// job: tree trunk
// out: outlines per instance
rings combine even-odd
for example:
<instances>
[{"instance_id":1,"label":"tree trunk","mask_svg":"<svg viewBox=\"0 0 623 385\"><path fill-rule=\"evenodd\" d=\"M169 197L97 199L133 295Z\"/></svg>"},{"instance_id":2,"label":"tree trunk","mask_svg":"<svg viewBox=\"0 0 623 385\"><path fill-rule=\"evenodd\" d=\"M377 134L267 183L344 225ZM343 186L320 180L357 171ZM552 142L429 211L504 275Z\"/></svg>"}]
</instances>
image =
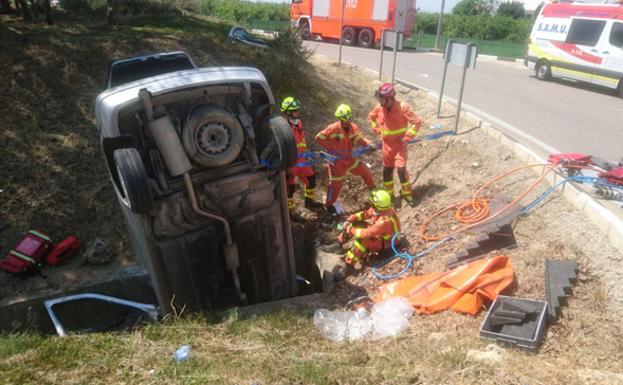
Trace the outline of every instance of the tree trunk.
<instances>
[{"instance_id":1,"label":"tree trunk","mask_svg":"<svg viewBox=\"0 0 623 385\"><path fill-rule=\"evenodd\" d=\"M33 17L32 16L31 11L26 0L16 0L16 3L19 2L19 6L21 9L22 16L25 21L32 21Z\"/></svg>"},{"instance_id":2,"label":"tree trunk","mask_svg":"<svg viewBox=\"0 0 623 385\"><path fill-rule=\"evenodd\" d=\"M31 0L30 4L30 8L34 19L38 19L38 14L36 1L35 0Z\"/></svg>"},{"instance_id":3,"label":"tree trunk","mask_svg":"<svg viewBox=\"0 0 623 385\"><path fill-rule=\"evenodd\" d=\"M120 7L119 0L107 0L108 6L107 19L107 23L110 25L115 24L118 22L120 14Z\"/></svg>"},{"instance_id":4,"label":"tree trunk","mask_svg":"<svg viewBox=\"0 0 623 385\"><path fill-rule=\"evenodd\" d=\"M7 14L12 12L11 6L10 5L9 0L0 0L1 5L2 9L2 13L3 13Z\"/></svg>"},{"instance_id":5,"label":"tree trunk","mask_svg":"<svg viewBox=\"0 0 623 385\"><path fill-rule=\"evenodd\" d=\"M53 25L54 22L52 16L50 0L44 0L44 2L43 3L46 17L46 21L48 25Z\"/></svg>"}]
</instances>

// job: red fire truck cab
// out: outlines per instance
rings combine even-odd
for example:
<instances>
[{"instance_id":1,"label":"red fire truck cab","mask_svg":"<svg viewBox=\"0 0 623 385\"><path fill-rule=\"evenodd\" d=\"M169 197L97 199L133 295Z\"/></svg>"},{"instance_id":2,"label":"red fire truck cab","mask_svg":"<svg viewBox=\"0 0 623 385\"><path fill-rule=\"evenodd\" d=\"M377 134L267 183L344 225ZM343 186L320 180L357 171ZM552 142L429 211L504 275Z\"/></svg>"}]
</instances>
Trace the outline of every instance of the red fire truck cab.
<instances>
[{"instance_id":1,"label":"red fire truck cab","mask_svg":"<svg viewBox=\"0 0 623 385\"><path fill-rule=\"evenodd\" d=\"M339 39L343 4L343 14L344 18L342 40L344 44L352 45L357 43L363 47L371 47L380 42L383 29L401 31L406 36L410 36L414 28L415 16L415 0L292 0L291 13L291 22L293 26L299 28L304 39L308 39L314 36Z\"/></svg>"}]
</instances>

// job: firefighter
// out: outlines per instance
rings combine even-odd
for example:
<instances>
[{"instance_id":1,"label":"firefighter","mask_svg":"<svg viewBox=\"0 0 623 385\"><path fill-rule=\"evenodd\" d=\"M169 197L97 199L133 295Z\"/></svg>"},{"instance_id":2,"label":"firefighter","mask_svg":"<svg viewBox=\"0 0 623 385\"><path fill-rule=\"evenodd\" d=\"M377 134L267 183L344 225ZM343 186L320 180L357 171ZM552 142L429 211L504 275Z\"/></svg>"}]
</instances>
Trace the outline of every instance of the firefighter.
<instances>
[{"instance_id":1,"label":"firefighter","mask_svg":"<svg viewBox=\"0 0 623 385\"><path fill-rule=\"evenodd\" d=\"M315 136L316 142L321 146L326 149L328 153L338 158L333 164L329 163L328 169L329 179L329 183L325 205L329 212L336 215L336 210L334 206L342 187L345 176L349 173L362 177L369 191L376 187L370 170L366 165L358 159L353 158L352 153L353 148L356 144L373 148L374 146L370 140L363 136L358 126L352 122L352 112L351 107L345 104L340 104L335 112L335 117L340 120L331 124Z\"/></svg>"},{"instance_id":2,"label":"firefighter","mask_svg":"<svg viewBox=\"0 0 623 385\"><path fill-rule=\"evenodd\" d=\"M392 207L392 199L389 193L383 189L377 189L370 192L369 199L371 206L368 210L358 212L348 217L346 221L337 227L344 234L339 237L340 242L345 242L347 239L354 238L352 247L347 252L344 257L345 262L349 264L354 264L358 261L365 255L369 253L378 253L391 248L391 243L393 236L400 232L400 222L395 212ZM363 223L365 227L359 227Z\"/></svg>"},{"instance_id":3,"label":"firefighter","mask_svg":"<svg viewBox=\"0 0 623 385\"><path fill-rule=\"evenodd\" d=\"M374 132L381 135L382 139L383 167L383 186L393 199L394 193L393 173L396 168L401 184L401 195L411 206L413 203L412 188L406 168L407 162L407 143L416 136L421 124L420 117L408 106L399 102L395 98L396 91L392 83L384 83L374 92L379 104L368 114L368 120Z\"/></svg>"},{"instance_id":4,"label":"firefighter","mask_svg":"<svg viewBox=\"0 0 623 385\"><path fill-rule=\"evenodd\" d=\"M303 182L304 186L304 204L306 208L319 207L318 203L314 201L316 179L314 171L310 165L306 165L306 159L298 159L297 164L287 170L286 177L288 201L288 207L291 212L295 207L294 194L296 190L296 178ZM302 122L300 118L300 101L292 97L287 97L283 99L281 106L281 112L285 115L293 133L297 147L297 153L300 154L308 151L307 145L304 134Z\"/></svg>"}]
</instances>

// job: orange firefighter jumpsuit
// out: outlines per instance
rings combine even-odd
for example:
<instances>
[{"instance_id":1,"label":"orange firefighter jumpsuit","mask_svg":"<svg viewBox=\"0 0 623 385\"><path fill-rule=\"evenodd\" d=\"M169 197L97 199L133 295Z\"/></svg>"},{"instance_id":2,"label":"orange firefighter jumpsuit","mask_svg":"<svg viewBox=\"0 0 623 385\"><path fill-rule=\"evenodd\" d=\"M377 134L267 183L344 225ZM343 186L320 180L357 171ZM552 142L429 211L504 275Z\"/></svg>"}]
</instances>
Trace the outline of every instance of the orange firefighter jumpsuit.
<instances>
[{"instance_id":1,"label":"orange firefighter jumpsuit","mask_svg":"<svg viewBox=\"0 0 623 385\"><path fill-rule=\"evenodd\" d=\"M345 254L345 261L350 264L357 262L363 256L368 252L378 252L387 249L391 246L391 239L395 234L400 232L400 223L395 211L391 208L380 210L373 207L365 211L361 211L348 217L347 221L351 223L364 221L369 225L365 228L358 228L351 226L349 230L350 234L355 238L352 248Z\"/></svg>"},{"instance_id":2,"label":"orange firefighter jumpsuit","mask_svg":"<svg viewBox=\"0 0 623 385\"><path fill-rule=\"evenodd\" d=\"M351 173L362 177L368 189L373 189L375 185L370 169L361 161L352 157L352 151L355 144L363 146L367 146L371 144L370 140L364 137L359 128L355 123L347 123L338 121L331 124L315 136L316 142L330 153L338 158L335 163L328 166L329 182L326 201L326 206L331 207L337 200L347 173Z\"/></svg>"},{"instance_id":3,"label":"orange firefighter jumpsuit","mask_svg":"<svg viewBox=\"0 0 623 385\"><path fill-rule=\"evenodd\" d=\"M287 185L289 193L288 196L288 208L291 209L295 207L294 194L296 183L296 178L302 181L305 187L304 196L307 199L313 199L315 194L315 173L311 166L304 164L310 161L304 158L299 158L296 164L287 170L286 177ZM302 121L299 119L297 124L293 124L290 120L288 120L296 142L297 148L297 153L300 154L308 151L308 149L304 134Z\"/></svg>"},{"instance_id":4,"label":"orange firefighter jumpsuit","mask_svg":"<svg viewBox=\"0 0 623 385\"><path fill-rule=\"evenodd\" d=\"M420 117L410 107L395 100L389 109L383 106L378 105L368 114L368 119L375 133L380 134L382 138L383 165L386 169L401 168L405 168L407 164L407 142L414 138L417 134L421 123ZM402 196L411 196L411 187L408 176L405 169L404 181L401 177ZM384 175L384 189L389 192L393 197L393 177L388 179Z\"/></svg>"}]
</instances>

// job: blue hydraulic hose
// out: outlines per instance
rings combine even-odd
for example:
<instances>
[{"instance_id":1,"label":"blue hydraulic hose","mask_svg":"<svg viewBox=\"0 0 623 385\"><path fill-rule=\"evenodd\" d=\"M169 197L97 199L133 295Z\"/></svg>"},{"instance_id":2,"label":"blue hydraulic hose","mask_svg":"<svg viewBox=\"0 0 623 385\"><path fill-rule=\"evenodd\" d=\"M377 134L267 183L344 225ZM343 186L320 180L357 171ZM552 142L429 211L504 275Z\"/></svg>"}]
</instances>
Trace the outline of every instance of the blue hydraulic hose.
<instances>
[{"instance_id":1,"label":"blue hydraulic hose","mask_svg":"<svg viewBox=\"0 0 623 385\"><path fill-rule=\"evenodd\" d=\"M454 237L447 237L435 243L425 250L415 255L411 255L406 252L400 252L396 249L395 240L400 233L395 233L391 240L391 246L394 256L386 259L375 266L372 267L372 272L375 277L381 280L387 280L399 277L408 271L413 265L414 261L427 254L440 245L453 238ZM407 263L401 271L395 274L389 275L384 275L378 272L377 268L384 266L396 258L406 259Z\"/></svg>"},{"instance_id":2,"label":"blue hydraulic hose","mask_svg":"<svg viewBox=\"0 0 623 385\"><path fill-rule=\"evenodd\" d=\"M572 176L564 179L552 186L521 211L521 214L525 214L537 205L544 199L552 193L556 188L565 183L572 181L583 183L597 184L613 188L622 189L622 186L615 185L596 177L580 176Z\"/></svg>"}]
</instances>

